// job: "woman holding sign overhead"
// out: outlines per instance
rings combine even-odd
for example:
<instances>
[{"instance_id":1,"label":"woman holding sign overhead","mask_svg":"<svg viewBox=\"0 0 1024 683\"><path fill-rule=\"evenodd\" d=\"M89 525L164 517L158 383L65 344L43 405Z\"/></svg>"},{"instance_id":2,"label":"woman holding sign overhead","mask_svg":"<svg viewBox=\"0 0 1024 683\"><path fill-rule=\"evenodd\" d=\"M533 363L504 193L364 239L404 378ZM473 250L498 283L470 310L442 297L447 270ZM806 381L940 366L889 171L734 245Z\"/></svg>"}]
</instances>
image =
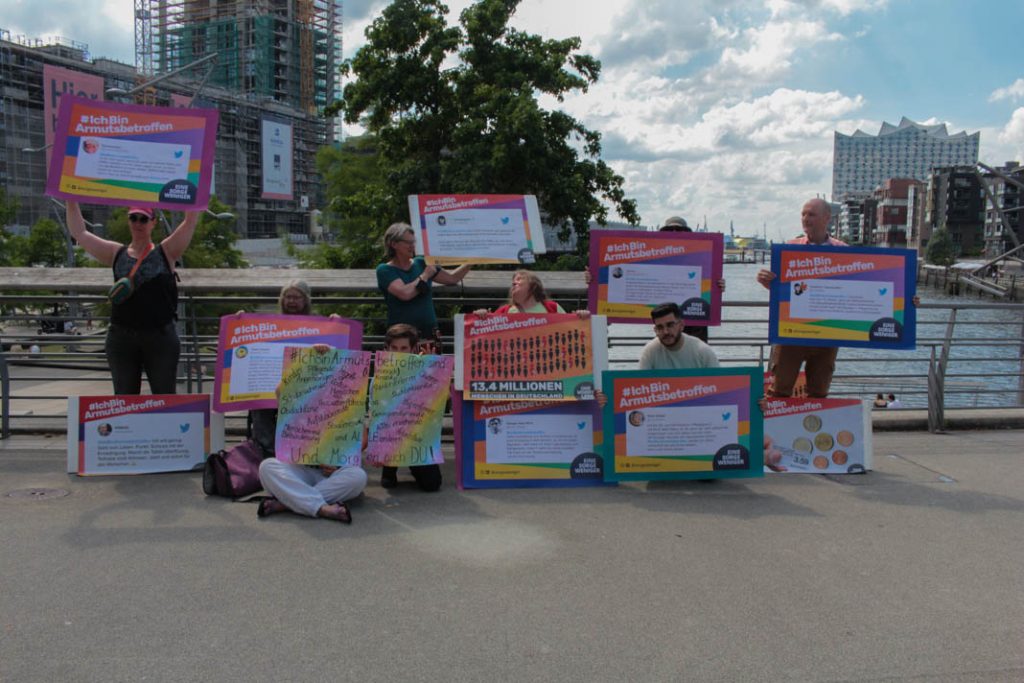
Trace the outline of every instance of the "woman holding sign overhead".
<instances>
[{"instance_id":1,"label":"woman holding sign overhead","mask_svg":"<svg viewBox=\"0 0 1024 683\"><path fill-rule=\"evenodd\" d=\"M104 265L112 267L114 283L108 293L112 308L105 349L112 376L115 394L140 394L143 369L154 394L176 394L176 376L180 345L175 326L178 299L174 264L188 248L199 219L199 211L187 211L181 224L157 245L151 241L155 218L152 208L134 207L127 210L132 241L127 245L101 238L87 231L78 202L68 200L66 205L67 225L74 240L90 255Z\"/></svg>"},{"instance_id":2,"label":"woman holding sign overhead","mask_svg":"<svg viewBox=\"0 0 1024 683\"><path fill-rule=\"evenodd\" d=\"M446 271L434 265L427 265L422 257L415 257L415 238L413 230L407 223L394 223L385 231L384 240L388 261L377 266L376 271L378 287L384 296L387 307L387 326L403 323L411 325L417 329L422 340L434 340L437 346L433 351L440 354L440 333L432 298L432 282L448 285L460 283L470 269L470 265L463 265L452 271Z\"/></svg>"}]
</instances>

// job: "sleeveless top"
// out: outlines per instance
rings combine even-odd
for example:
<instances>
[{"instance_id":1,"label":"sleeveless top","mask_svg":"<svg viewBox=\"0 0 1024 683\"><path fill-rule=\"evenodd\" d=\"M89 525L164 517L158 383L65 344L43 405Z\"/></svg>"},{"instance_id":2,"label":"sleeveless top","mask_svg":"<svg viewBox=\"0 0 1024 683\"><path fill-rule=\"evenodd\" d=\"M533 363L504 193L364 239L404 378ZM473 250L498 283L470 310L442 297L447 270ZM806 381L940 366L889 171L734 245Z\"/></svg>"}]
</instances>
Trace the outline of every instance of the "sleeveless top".
<instances>
[{"instance_id":1,"label":"sleeveless top","mask_svg":"<svg viewBox=\"0 0 1024 683\"><path fill-rule=\"evenodd\" d=\"M161 328L177 319L178 295L176 277L170 266L161 245L156 245L145 258L135 275L133 285L133 293L124 303L112 305L111 322L120 326L138 330L151 330ZM127 247L123 246L117 252L112 266L114 281L127 276L137 260L129 255Z\"/></svg>"}]
</instances>

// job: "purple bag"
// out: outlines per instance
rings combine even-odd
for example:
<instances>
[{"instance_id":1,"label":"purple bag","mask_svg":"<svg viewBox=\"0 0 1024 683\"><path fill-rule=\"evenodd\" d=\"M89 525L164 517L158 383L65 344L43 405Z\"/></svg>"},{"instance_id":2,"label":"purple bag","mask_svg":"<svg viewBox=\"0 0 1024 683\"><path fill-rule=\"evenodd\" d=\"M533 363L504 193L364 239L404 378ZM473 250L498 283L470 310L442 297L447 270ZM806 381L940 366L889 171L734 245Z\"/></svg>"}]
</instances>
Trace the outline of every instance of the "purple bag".
<instances>
[{"instance_id":1,"label":"purple bag","mask_svg":"<svg viewBox=\"0 0 1024 683\"><path fill-rule=\"evenodd\" d=\"M203 491L208 495L216 495L234 498L251 495L262 488L259 478L259 466L264 457L262 451L256 443L251 440L246 440L227 451L221 450L208 456L203 472Z\"/></svg>"}]
</instances>

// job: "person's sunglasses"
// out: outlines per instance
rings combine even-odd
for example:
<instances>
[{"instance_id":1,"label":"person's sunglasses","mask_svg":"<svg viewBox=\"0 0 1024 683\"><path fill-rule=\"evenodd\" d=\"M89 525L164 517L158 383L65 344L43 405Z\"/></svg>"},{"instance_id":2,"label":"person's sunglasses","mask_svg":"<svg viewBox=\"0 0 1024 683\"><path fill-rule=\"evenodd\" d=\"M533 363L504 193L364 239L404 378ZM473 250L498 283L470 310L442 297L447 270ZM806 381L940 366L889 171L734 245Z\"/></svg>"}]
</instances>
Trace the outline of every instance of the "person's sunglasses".
<instances>
[{"instance_id":1,"label":"person's sunglasses","mask_svg":"<svg viewBox=\"0 0 1024 683\"><path fill-rule=\"evenodd\" d=\"M142 214L130 214L128 217L129 221L133 223L145 223L149 222L150 218L149 216Z\"/></svg>"}]
</instances>

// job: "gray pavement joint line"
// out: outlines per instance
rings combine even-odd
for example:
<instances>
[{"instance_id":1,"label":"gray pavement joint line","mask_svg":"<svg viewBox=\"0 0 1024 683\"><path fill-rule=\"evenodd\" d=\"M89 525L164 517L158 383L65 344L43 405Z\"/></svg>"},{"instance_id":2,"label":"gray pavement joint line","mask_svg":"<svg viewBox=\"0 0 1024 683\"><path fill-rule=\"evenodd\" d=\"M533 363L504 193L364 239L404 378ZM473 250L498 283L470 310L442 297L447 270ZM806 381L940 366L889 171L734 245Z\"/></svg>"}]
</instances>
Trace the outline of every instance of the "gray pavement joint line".
<instances>
[{"instance_id":1,"label":"gray pavement joint line","mask_svg":"<svg viewBox=\"0 0 1024 683\"><path fill-rule=\"evenodd\" d=\"M921 468L936 475L941 483L958 483L956 479L944 473L922 464L910 458L894 453L888 453L888 457L901 460L905 462Z\"/></svg>"},{"instance_id":2,"label":"gray pavement joint line","mask_svg":"<svg viewBox=\"0 0 1024 683\"><path fill-rule=\"evenodd\" d=\"M378 509L373 511L382 516L386 519L401 527L407 531L413 532L416 531L416 528L408 524L397 519L382 510Z\"/></svg>"}]
</instances>

